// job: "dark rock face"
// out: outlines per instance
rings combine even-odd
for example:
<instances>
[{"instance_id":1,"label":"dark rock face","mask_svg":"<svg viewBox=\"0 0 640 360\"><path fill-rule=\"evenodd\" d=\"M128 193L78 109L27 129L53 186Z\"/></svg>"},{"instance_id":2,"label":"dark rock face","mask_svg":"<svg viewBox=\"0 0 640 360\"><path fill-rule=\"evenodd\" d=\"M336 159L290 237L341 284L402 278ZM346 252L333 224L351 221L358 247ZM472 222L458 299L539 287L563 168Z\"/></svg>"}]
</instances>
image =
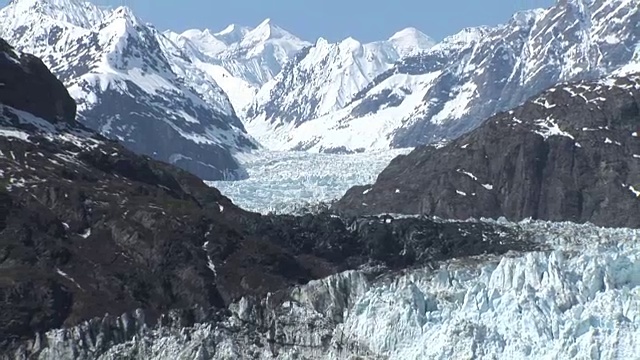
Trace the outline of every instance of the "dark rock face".
<instances>
[{"instance_id":1,"label":"dark rock face","mask_svg":"<svg viewBox=\"0 0 640 360\"><path fill-rule=\"evenodd\" d=\"M619 79L561 85L545 92L512 111L495 115L476 130L440 148L429 146L419 148L407 155L398 157L382 172L373 186L354 187L333 207L337 210L349 214L374 214L385 213L426 214L455 219L505 216L513 221L528 218L557 221L590 222L602 226L640 227L640 191L640 76L636 75Z\"/></svg>"},{"instance_id":2,"label":"dark rock face","mask_svg":"<svg viewBox=\"0 0 640 360\"><path fill-rule=\"evenodd\" d=\"M0 38L0 66L4 69L0 74L0 96L4 104L30 113L52 122L65 121L70 122L75 120L76 110L76 104L70 97L65 87L49 70L40 59L28 54L17 54L9 44Z\"/></svg>"}]
</instances>

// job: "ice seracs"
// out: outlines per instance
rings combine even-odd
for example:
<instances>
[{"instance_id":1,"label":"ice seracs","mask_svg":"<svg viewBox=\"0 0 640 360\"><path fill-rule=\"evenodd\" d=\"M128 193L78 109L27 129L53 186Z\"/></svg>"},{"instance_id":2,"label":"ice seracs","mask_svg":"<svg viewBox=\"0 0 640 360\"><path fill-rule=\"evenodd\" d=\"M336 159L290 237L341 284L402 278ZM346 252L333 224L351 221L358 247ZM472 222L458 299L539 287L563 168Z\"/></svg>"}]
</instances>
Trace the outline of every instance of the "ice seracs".
<instances>
[{"instance_id":1,"label":"ice seracs","mask_svg":"<svg viewBox=\"0 0 640 360\"><path fill-rule=\"evenodd\" d=\"M160 327L155 329L141 328L138 336L106 351L105 357L130 357L143 359L195 358L202 353L213 359L238 358L324 359L381 358L393 360L470 358L479 359L604 358L623 359L634 358L640 348L640 300L637 295L640 288L637 230L597 228L591 225L525 221L518 223L499 222L533 238L542 248L538 251L488 255L438 262L423 267L400 272L383 272L378 268L344 272L298 286L284 294L285 300L244 298L230 305L230 314L211 323L199 323L183 328ZM48 346L41 354L45 360L69 346L70 332L52 331L43 335ZM252 324L265 326L247 329Z\"/></svg>"},{"instance_id":2,"label":"ice seracs","mask_svg":"<svg viewBox=\"0 0 640 360\"><path fill-rule=\"evenodd\" d=\"M240 181L217 181L208 183L232 199L234 203L248 210L263 213L290 213L305 208L311 208L321 203L329 203L341 196L351 186L368 183L375 179L376 175L395 157L408 153L412 149L396 149L384 151L345 155L339 154L321 154L305 152L283 152L257 151L251 154L243 154L240 160L243 167L247 169L249 175L248 179Z\"/></svg>"}]
</instances>

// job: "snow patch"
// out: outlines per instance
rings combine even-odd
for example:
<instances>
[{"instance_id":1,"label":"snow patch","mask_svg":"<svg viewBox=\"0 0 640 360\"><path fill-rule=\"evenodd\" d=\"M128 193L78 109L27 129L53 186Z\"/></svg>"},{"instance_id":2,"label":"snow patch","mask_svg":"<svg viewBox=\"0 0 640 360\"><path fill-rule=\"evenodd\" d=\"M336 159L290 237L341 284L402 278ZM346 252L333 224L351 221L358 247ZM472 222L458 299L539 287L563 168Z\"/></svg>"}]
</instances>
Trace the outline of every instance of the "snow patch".
<instances>
[{"instance_id":1,"label":"snow patch","mask_svg":"<svg viewBox=\"0 0 640 360\"><path fill-rule=\"evenodd\" d=\"M80 289L83 290L83 288L77 283L75 279L74 279L66 273L61 270L58 268L56 268L56 272L60 275L62 276L66 279L70 281Z\"/></svg>"},{"instance_id":2,"label":"snow patch","mask_svg":"<svg viewBox=\"0 0 640 360\"><path fill-rule=\"evenodd\" d=\"M575 138L570 134L560 129L557 123L552 118L548 118L544 120L538 120L534 123L541 129L534 132L542 136L545 140L552 136L563 136L575 140Z\"/></svg>"},{"instance_id":3,"label":"snow patch","mask_svg":"<svg viewBox=\"0 0 640 360\"><path fill-rule=\"evenodd\" d=\"M91 228L87 228L82 234L80 234L81 237L85 239L89 238L91 235Z\"/></svg>"},{"instance_id":4,"label":"snow patch","mask_svg":"<svg viewBox=\"0 0 640 360\"><path fill-rule=\"evenodd\" d=\"M465 171L461 169L459 169L456 171L462 174L466 175L476 181L479 179L473 174L469 172Z\"/></svg>"},{"instance_id":5,"label":"snow patch","mask_svg":"<svg viewBox=\"0 0 640 360\"><path fill-rule=\"evenodd\" d=\"M493 185L489 184L485 184L481 185L486 189L489 190L493 190L494 186L493 188Z\"/></svg>"},{"instance_id":6,"label":"snow patch","mask_svg":"<svg viewBox=\"0 0 640 360\"><path fill-rule=\"evenodd\" d=\"M6 137L19 139L24 141L28 141L29 134L23 131L15 129L7 128L0 128L0 136L2 137Z\"/></svg>"}]
</instances>

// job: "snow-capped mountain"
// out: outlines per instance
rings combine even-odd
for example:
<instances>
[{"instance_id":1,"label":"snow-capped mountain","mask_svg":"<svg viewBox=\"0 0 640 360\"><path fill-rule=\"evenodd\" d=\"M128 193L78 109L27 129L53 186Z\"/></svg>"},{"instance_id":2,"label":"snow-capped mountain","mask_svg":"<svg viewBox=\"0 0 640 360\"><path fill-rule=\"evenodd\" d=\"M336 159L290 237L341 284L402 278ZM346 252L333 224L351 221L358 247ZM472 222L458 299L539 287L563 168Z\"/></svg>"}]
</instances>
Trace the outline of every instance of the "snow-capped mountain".
<instances>
[{"instance_id":1,"label":"snow-capped mountain","mask_svg":"<svg viewBox=\"0 0 640 360\"><path fill-rule=\"evenodd\" d=\"M297 54L274 79L262 87L244 115L249 131L268 147L279 148L284 144L284 148L307 149L304 144L289 146L290 142L286 140L287 133L304 123L332 113L344 107L357 94L379 75L392 68L397 61L410 54L428 50L433 44L432 40L415 29L409 28L394 34L389 40L363 44L352 38L348 38L338 43L330 43L321 37L314 46L306 48Z\"/></svg>"},{"instance_id":2,"label":"snow-capped mountain","mask_svg":"<svg viewBox=\"0 0 640 360\"><path fill-rule=\"evenodd\" d=\"M207 73L199 69L181 49L150 25L145 25L126 7L106 11L89 3L73 0L15 0L0 12L0 35L19 45L19 49L33 53L42 58L65 84L78 104L79 120L106 136L119 140L132 150L177 165L206 179L236 178L245 176L231 154L256 148L256 144L246 133L225 93Z\"/></svg>"},{"instance_id":3,"label":"snow-capped mountain","mask_svg":"<svg viewBox=\"0 0 640 360\"><path fill-rule=\"evenodd\" d=\"M279 149L300 149L318 151L337 149L353 151L380 148L413 146L455 137L476 127L485 119L499 111L513 108L540 91L559 82L596 78L619 71L629 72L636 68L640 57L640 0L565 0L550 8L516 13L508 23L495 27L469 28L445 39L425 52L401 60L378 75L355 94L344 93L346 98L327 111L313 111L334 89L337 83L350 82L353 75L344 69L334 69L340 76L322 84L321 78L300 76L309 65L301 61L288 70L292 75L281 74L270 86L263 89L248 113L248 129L268 146ZM320 76L333 72L333 65L323 63L323 58L318 58L315 67L323 69ZM313 97L298 90L308 86Z\"/></svg>"},{"instance_id":4,"label":"snow-capped mountain","mask_svg":"<svg viewBox=\"0 0 640 360\"><path fill-rule=\"evenodd\" d=\"M434 40L414 27L409 27L397 32L388 39L388 41L401 57L405 57L411 55L415 55L431 48L436 44Z\"/></svg>"},{"instance_id":5,"label":"snow-capped mountain","mask_svg":"<svg viewBox=\"0 0 640 360\"><path fill-rule=\"evenodd\" d=\"M218 33L212 33L209 29L202 30L194 29L185 31L181 35L171 31L164 32L168 37L182 48L191 58L196 65L215 79L228 95L237 111L243 109L255 96L259 88L281 71L282 68L298 51L311 44L300 39L273 23L270 19L266 19L255 28L244 27L233 24Z\"/></svg>"}]
</instances>

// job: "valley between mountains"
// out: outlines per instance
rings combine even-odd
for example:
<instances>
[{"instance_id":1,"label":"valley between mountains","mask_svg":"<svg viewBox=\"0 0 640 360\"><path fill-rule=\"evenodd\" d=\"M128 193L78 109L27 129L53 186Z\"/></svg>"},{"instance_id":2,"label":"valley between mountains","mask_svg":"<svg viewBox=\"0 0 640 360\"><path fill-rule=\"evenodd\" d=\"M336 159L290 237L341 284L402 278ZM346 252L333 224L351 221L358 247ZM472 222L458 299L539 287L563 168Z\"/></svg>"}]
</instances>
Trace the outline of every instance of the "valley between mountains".
<instances>
[{"instance_id":1,"label":"valley between mountains","mask_svg":"<svg viewBox=\"0 0 640 360\"><path fill-rule=\"evenodd\" d=\"M178 33L145 23L128 7L108 8L77 0L12 0L0 15L0 359L83 360L156 359L632 359L640 352L640 5L639 0L562 0L550 8L522 11L500 26L471 28L437 41L413 28L400 29L385 40L363 44L351 37L339 42L301 39L266 19L254 28L233 24L220 31L194 29Z\"/></svg>"}]
</instances>

